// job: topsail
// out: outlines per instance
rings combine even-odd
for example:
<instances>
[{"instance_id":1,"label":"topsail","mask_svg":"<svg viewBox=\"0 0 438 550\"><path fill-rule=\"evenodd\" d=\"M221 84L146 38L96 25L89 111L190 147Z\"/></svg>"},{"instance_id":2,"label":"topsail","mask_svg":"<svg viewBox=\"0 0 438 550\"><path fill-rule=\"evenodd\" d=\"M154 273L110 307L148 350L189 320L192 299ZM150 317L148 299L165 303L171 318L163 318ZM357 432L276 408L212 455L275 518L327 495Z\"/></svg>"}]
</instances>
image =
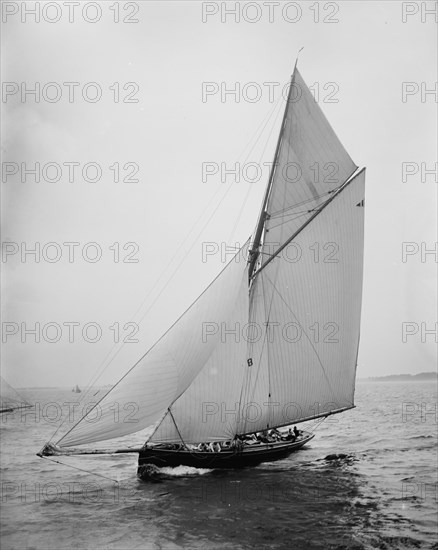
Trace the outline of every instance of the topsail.
<instances>
[{"instance_id":1,"label":"topsail","mask_svg":"<svg viewBox=\"0 0 438 550\"><path fill-rule=\"evenodd\" d=\"M280 247L302 227L318 208L328 200L333 192L347 181L357 168L340 142L301 76L296 68L291 83L290 94L281 136L278 157L276 161L272 185L267 202L264 227L263 254L268 256Z\"/></svg>"},{"instance_id":2,"label":"topsail","mask_svg":"<svg viewBox=\"0 0 438 550\"><path fill-rule=\"evenodd\" d=\"M89 423L86 417L57 442L64 447L109 439L135 432L156 424L150 443L193 443L231 440L237 435L252 433L342 411L354 406L354 390L359 336L363 259L364 187L365 171L359 173L295 67L276 152L275 160L252 244L245 246L200 297L157 343L98 404L100 419ZM134 403L136 410L131 423L114 422L114 403L120 408ZM243 258L250 249L249 261Z\"/></svg>"}]
</instances>

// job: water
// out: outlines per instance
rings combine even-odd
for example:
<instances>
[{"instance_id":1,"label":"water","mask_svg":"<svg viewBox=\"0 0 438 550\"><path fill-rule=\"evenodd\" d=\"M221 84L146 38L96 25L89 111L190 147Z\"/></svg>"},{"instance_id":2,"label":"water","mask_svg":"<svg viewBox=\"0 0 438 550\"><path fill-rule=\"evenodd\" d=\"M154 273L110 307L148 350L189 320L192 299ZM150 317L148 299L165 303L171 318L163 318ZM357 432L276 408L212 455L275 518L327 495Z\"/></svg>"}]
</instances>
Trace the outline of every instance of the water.
<instances>
[{"instance_id":1,"label":"water","mask_svg":"<svg viewBox=\"0 0 438 550\"><path fill-rule=\"evenodd\" d=\"M54 432L54 425L46 421L22 420L19 413L4 419L1 425L2 497L2 549L180 549L381 549L438 549L436 521L437 501L436 386L431 382L358 383L356 394L356 409L327 419L317 430L317 436L302 450L281 461L241 471L198 470L182 467L165 470L159 482L142 482L136 479L136 455L60 457L60 461L88 471L78 470L36 457L35 453ZM27 394L34 402L71 401L78 398L75 393L55 390L33 390ZM342 459L325 460L326 456L334 453L347 455ZM56 409L44 411L56 418ZM95 472L108 477L98 477L88 472ZM107 478L119 479L119 485Z\"/></svg>"}]
</instances>

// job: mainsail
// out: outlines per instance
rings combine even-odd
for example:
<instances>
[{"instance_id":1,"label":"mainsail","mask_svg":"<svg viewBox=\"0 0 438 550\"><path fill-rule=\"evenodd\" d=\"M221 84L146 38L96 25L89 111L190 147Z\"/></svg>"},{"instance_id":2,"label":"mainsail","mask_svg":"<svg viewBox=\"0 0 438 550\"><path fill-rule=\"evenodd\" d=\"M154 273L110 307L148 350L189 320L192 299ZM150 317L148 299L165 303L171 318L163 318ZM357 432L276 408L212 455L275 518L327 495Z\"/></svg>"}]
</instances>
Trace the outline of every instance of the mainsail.
<instances>
[{"instance_id":1,"label":"mainsail","mask_svg":"<svg viewBox=\"0 0 438 550\"><path fill-rule=\"evenodd\" d=\"M363 259L364 187L364 169L355 175L356 167L335 134L295 67L275 157L248 263L242 259L249 245L245 246L200 297L157 343L98 404L98 419L92 411L57 442L59 446L66 447L119 437L155 425L150 441L192 443L229 440L236 436L339 412L354 406L354 390L359 336ZM114 404L121 410L130 404L135 406L134 422L115 421Z\"/></svg>"},{"instance_id":2,"label":"mainsail","mask_svg":"<svg viewBox=\"0 0 438 550\"><path fill-rule=\"evenodd\" d=\"M359 336L362 272L363 209L357 206L364 196L364 170L338 191L338 195L321 209L312 221L300 231L288 248L263 265L255 279L251 295L250 320L259 332L259 338L249 345L248 354L251 365L247 367L242 404L247 410L240 420L238 432L252 432L275 426L285 425L352 407Z\"/></svg>"}]
</instances>

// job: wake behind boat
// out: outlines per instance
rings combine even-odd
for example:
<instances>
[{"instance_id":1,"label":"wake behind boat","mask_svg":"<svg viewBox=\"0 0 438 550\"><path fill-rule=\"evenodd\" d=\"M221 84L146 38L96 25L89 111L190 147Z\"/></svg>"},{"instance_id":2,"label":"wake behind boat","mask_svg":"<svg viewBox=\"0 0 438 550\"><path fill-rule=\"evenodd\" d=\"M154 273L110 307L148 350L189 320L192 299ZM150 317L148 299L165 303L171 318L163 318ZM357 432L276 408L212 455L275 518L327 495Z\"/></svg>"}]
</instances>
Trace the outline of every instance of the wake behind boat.
<instances>
[{"instance_id":1,"label":"wake behind boat","mask_svg":"<svg viewBox=\"0 0 438 550\"><path fill-rule=\"evenodd\" d=\"M254 234L210 285L158 341L107 393L86 415L53 445L46 445L40 455L57 454L138 453L140 477L148 466L193 466L207 468L238 468L284 458L310 441L314 435L306 432L291 438L281 432L272 440L262 438L272 430L343 412L354 407L354 393L359 337L363 265L364 169L358 170L332 129L296 67L293 74L269 179ZM75 451L72 447L125 436L148 428L154 428L142 448L134 449ZM120 411L135 404L135 414L125 421L113 419L115 403Z\"/></svg>"}]
</instances>

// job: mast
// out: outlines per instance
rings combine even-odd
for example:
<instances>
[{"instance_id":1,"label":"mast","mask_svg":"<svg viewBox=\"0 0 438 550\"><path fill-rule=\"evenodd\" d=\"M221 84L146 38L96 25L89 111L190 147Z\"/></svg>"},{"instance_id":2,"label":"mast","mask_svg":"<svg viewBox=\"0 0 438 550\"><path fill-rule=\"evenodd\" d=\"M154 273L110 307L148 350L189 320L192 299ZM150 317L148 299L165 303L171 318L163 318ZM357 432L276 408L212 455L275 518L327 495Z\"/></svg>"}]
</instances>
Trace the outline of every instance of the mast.
<instances>
[{"instance_id":1,"label":"mast","mask_svg":"<svg viewBox=\"0 0 438 550\"><path fill-rule=\"evenodd\" d=\"M259 253L258 247L259 248L267 213L266 208L272 187L273 179L278 160L280 148L283 137L285 124L294 81L295 72L298 60L298 57L297 57L292 75L281 126L275 152L273 163L271 167L269 176L268 183L262 204L261 210L258 221L253 244L249 254L249 279L251 280Z\"/></svg>"}]
</instances>

